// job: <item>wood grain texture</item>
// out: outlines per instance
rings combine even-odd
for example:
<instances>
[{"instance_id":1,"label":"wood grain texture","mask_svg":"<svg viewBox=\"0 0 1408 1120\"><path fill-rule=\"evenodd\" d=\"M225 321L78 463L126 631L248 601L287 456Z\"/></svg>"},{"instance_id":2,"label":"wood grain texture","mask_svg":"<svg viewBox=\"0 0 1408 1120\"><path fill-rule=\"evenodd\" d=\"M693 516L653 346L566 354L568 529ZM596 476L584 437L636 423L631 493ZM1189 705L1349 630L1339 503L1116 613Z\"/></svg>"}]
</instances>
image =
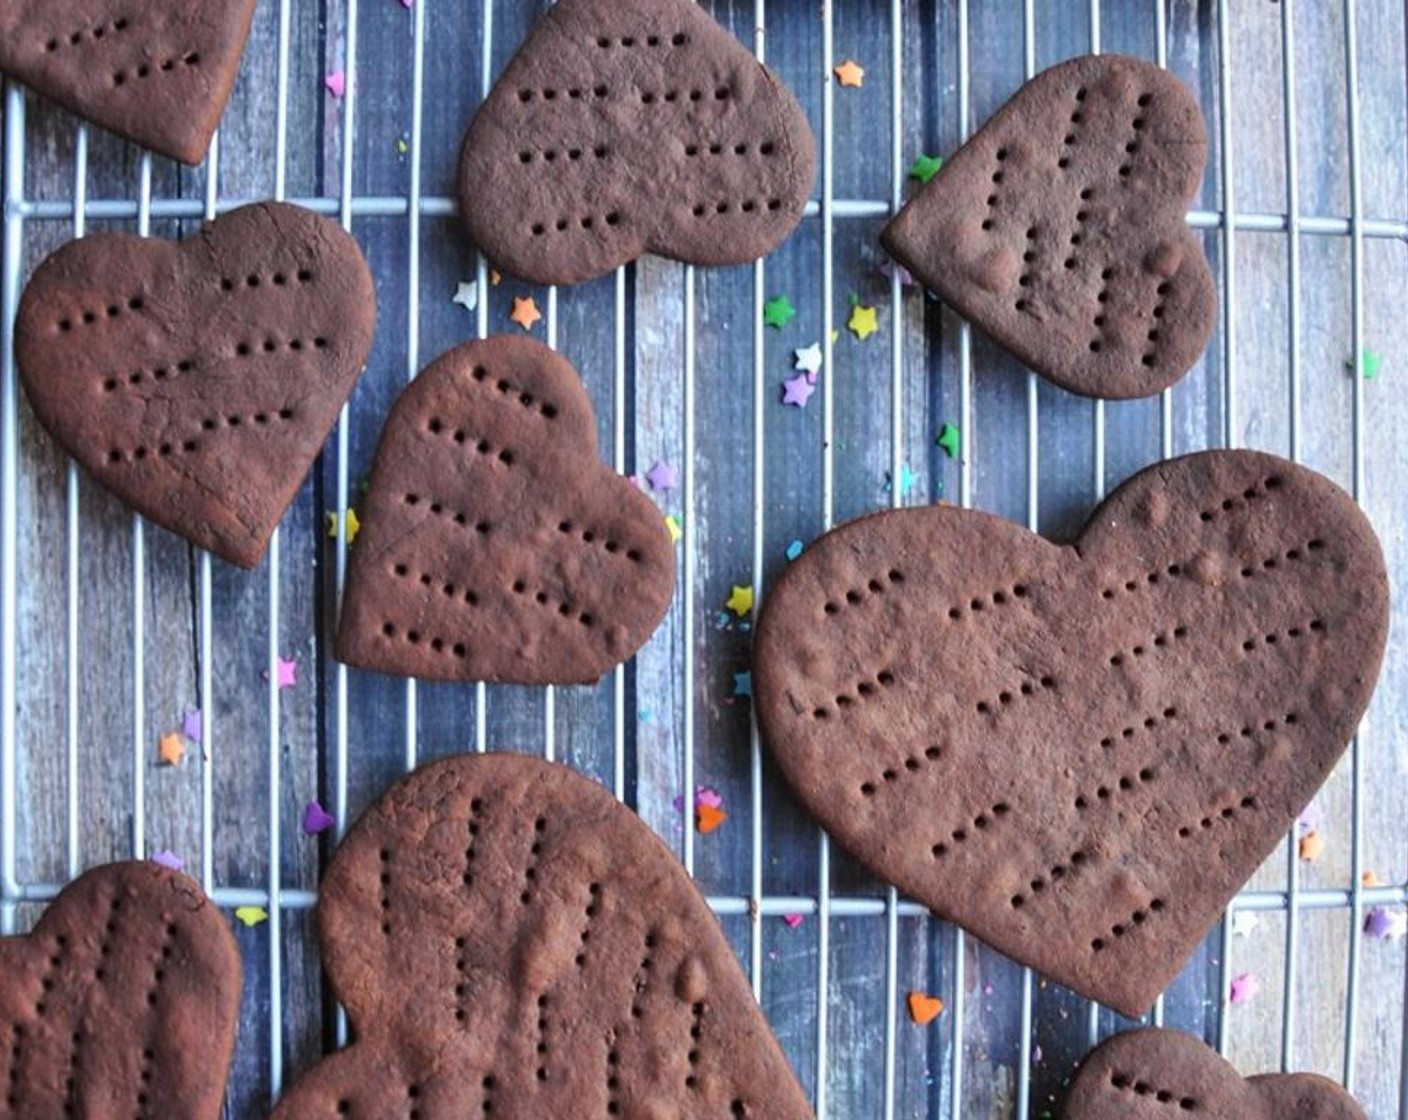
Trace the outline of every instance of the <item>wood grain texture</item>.
<instances>
[{"instance_id":1,"label":"wood grain texture","mask_svg":"<svg viewBox=\"0 0 1408 1120\"><path fill-rule=\"evenodd\" d=\"M778 403L794 349L823 339L827 307L825 222L813 215L764 267L701 272L649 259L624 273L623 396L616 398L616 276L555 294L505 280L484 292L489 330L508 331L512 297L534 294L594 400L604 456L620 442L628 472L663 458L693 473L691 506L682 489L654 497L685 522L680 589L666 623L621 676L590 689L479 689L338 672L326 655L335 626L336 552L322 518L337 501L340 450L354 501L390 403L408 376L479 327L450 297L478 264L447 206L414 222L404 206L417 162L424 195L451 198L459 139L479 100L485 3L424 0L424 125L418 150L411 143L415 15L390 0L356 4L355 123L350 135L321 77L347 65L348 0L289 0L286 193L338 205L347 143L353 193L390 201L352 223L378 281L379 337L347 418L280 530L278 559L247 575L214 563L207 759L159 770L155 742L199 696L201 560L156 528L144 532L142 693L135 692L133 522L127 513L81 477L77 489L78 670L68 667L68 467L20 404L16 516L17 872L22 883L57 884L84 866L133 852L133 786L140 756L146 794L143 847L174 849L200 868L202 767L214 782L213 878L219 888L311 890L332 841L302 838L296 817L314 795L354 816L412 761L485 746L552 754L615 786L618 745L625 796L680 853L688 727L695 780L721 791L731 819L689 852L703 888L742 911L756 879L768 899L817 897L819 837L762 758L755 816L748 704L731 698L732 673L747 669L751 634L721 611L732 585L775 578L791 540L810 540L835 521L891 504L892 404L901 406L900 458L915 476L907 503L961 499L1057 536L1075 531L1100 495L1163 453L1160 400L1096 406L1041 383L923 294L907 292L895 318L875 238L885 216L835 218L830 319L842 332L821 382L833 401L831 486L823 473L823 393L800 411ZM1355 467L1351 239L1302 233L1294 276L1285 232L1207 230L1202 237L1221 290L1230 256L1233 292L1207 355L1170 394L1168 448L1174 455L1227 441L1294 456L1349 487ZM1033 977L1029 1095L1021 1095L1023 973L1008 960L909 910L896 920L895 1116L989 1118L1047 1115L1077 1056L1123 1021ZM723 926L745 965L758 961L761 1002L808 1093L824 1085L827 1117L885 1116L887 919L880 911L830 920L825 993L818 992L821 924L811 911L794 931L773 914L729 913ZM1288 206L1280 3L1167 1L1167 62L1196 90L1210 122L1210 159L1198 208L1233 208L1280 215ZM1023 82L1023 4L1018 0L967 0L968 119L963 121L957 0L902 0L902 160L950 152ZM1354 763L1347 757L1320 797L1327 854L1297 871L1299 888L1345 890L1359 870L1400 885L1408 876L1401 824L1408 809L1408 607L1396 602L1384 675L1361 738L1362 859L1353 860ZM244 1120L337 1037L303 910L285 910L274 976L270 925L237 930L247 980L228 1113ZM1363 501L1381 537L1395 588L1408 578L1405 453L1408 268L1401 239L1363 242L1364 345L1383 357L1379 378L1362 386ZM1281 1067L1287 942L1285 913L1269 913L1248 937L1212 938L1167 994L1163 1021L1215 1039L1225 1022L1229 1056L1246 1072ZM1302 214L1344 219L1352 206L1342 4L1294 0L1298 203ZM834 0L834 55L866 66L865 87L834 90L834 198L888 202L891 195L890 7L876 0ZM1404 221L1408 189L1403 6L1395 0L1357 0L1363 218ZM1298 915L1289 1066L1343 1076L1352 911L1302 908ZM269 196L276 190L280 2L262 0L213 166L222 201ZM1372 941L1361 944L1353 1082L1371 1117L1400 1114L1405 949ZM770 0L763 44L820 136L827 69L818 4ZM71 117L25 97L23 198L61 202L74 196L76 128ZM90 202L138 198L142 170L136 149L93 130L84 185ZM1091 4L1034 4L1037 69L1091 49ZM1100 48L1155 57L1154 0L1098 2ZM494 0L490 66L498 73L546 1ZM153 198L203 200L212 164L192 171L153 161ZM23 273L75 231L65 217L23 224ZM833 849L828 884L834 895L885 900L884 890ZM272 644L299 662L299 688L281 693L275 722L264 680ZM713 0L705 6L748 46L755 44L754 0ZM942 995L950 1009L930 1028L913 1027L902 1006L910 987ZM844 331L850 293L880 309L882 331L863 344ZM755 302L785 292L801 312L784 332L761 329ZM1255 971L1262 994L1222 1015L1225 978ZM1255 890L1284 890L1291 856L1283 849L1253 880ZM932 444L944 421L963 425L965 466ZM826 1063L817 1070L819 995L826 996ZM27 903L0 907L23 930L40 910ZM81 826L70 866L67 821L73 803ZM965 354L970 355L971 418L962 416ZM68 788L69 731L76 742L78 785ZM754 343L762 333L762 385L754 382ZM152 233L174 236L182 223L154 221ZM136 229L130 217L87 227ZM1224 59L1217 11L1229 17ZM693 395L685 394L690 339Z\"/></svg>"}]
</instances>

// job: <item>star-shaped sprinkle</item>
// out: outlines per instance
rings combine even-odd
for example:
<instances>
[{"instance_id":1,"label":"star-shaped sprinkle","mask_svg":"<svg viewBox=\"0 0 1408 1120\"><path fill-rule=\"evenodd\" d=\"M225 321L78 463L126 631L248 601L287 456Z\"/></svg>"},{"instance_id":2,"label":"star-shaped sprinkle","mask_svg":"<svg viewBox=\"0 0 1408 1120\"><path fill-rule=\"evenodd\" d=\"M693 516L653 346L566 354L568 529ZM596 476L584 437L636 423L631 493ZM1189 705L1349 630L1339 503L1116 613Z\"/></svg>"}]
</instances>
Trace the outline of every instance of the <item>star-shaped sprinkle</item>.
<instances>
[{"instance_id":1,"label":"star-shaped sprinkle","mask_svg":"<svg viewBox=\"0 0 1408 1120\"><path fill-rule=\"evenodd\" d=\"M879 330L878 314L876 308L856 303L852 310L847 326L859 340L864 341Z\"/></svg>"},{"instance_id":2,"label":"star-shaped sprinkle","mask_svg":"<svg viewBox=\"0 0 1408 1120\"><path fill-rule=\"evenodd\" d=\"M256 906L241 906L235 910L235 918L249 928L255 927L267 921L269 916L264 908Z\"/></svg>"},{"instance_id":3,"label":"star-shaped sprinkle","mask_svg":"<svg viewBox=\"0 0 1408 1120\"><path fill-rule=\"evenodd\" d=\"M408 141L403 137L398 137L396 141L396 148L399 156L405 156L409 149Z\"/></svg>"},{"instance_id":4,"label":"star-shaped sprinkle","mask_svg":"<svg viewBox=\"0 0 1408 1120\"><path fill-rule=\"evenodd\" d=\"M915 481L913 471L906 465L901 466L900 485L900 493L902 497L908 495L911 491ZM884 490L887 494L893 491L893 482L890 472L886 472Z\"/></svg>"},{"instance_id":5,"label":"star-shaped sprinkle","mask_svg":"<svg viewBox=\"0 0 1408 1120\"><path fill-rule=\"evenodd\" d=\"M1408 913L1399 908L1391 909L1376 906L1367 913L1364 928L1365 934L1374 939L1385 941L1403 939L1408 933Z\"/></svg>"},{"instance_id":6,"label":"star-shaped sprinkle","mask_svg":"<svg viewBox=\"0 0 1408 1120\"><path fill-rule=\"evenodd\" d=\"M677 543L681 540L683 535L681 525L679 519L675 515L671 514L665 516L664 521L672 543Z\"/></svg>"},{"instance_id":7,"label":"star-shaped sprinkle","mask_svg":"<svg viewBox=\"0 0 1408 1120\"><path fill-rule=\"evenodd\" d=\"M513 310L510 316L511 321L520 326L526 331L531 331L535 324L540 321L543 317L537 306L534 297L515 297L513 303Z\"/></svg>"},{"instance_id":8,"label":"star-shaped sprinkle","mask_svg":"<svg viewBox=\"0 0 1408 1120\"><path fill-rule=\"evenodd\" d=\"M1299 853L1300 859L1306 862L1313 862L1319 859L1324 852L1325 844L1323 837L1319 832L1309 832L1299 840Z\"/></svg>"},{"instance_id":9,"label":"star-shaped sprinkle","mask_svg":"<svg viewBox=\"0 0 1408 1120\"><path fill-rule=\"evenodd\" d=\"M785 551L786 558L790 561L794 561L801 556L804 550L804 543L800 540L793 540L787 547Z\"/></svg>"},{"instance_id":10,"label":"star-shaped sprinkle","mask_svg":"<svg viewBox=\"0 0 1408 1120\"><path fill-rule=\"evenodd\" d=\"M803 408L807 403L810 397L815 391L815 386L806 373L800 373L793 377L786 380L782 383L783 393L782 404Z\"/></svg>"},{"instance_id":11,"label":"star-shaped sprinkle","mask_svg":"<svg viewBox=\"0 0 1408 1120\"><path fill-rule=\"evenodd\" d=\"M790 929L796 929L802 925L804 920L804 915L797 913L790 913L782 915L782 922Z\"/></svg>"},{"instance_id":12,"label":"star-shaped sprinkle","mask_svg":"<svg viewBox=\"0 0 1408 1120\"><path fill-rule=\"evenodd\" d=\"M810 347L794 350L795 360L795 368L807 374L810 380L814 382L823 365L824 358L821 345L814 342Z\"/></svg>"},{"instance_id":13,"label":"star-shaped sprinkle","mask_svg":"<svg viewBox=\"0 0 1408 1120\"><path fill-rule=\"evenodd\" d=\"M725 605L727 609L732 611L740 618L745 617L752 611L754 604L754 593L751 586L732 585L731 593Z\"/></svg>"},{"instance_id":14,"label":"star-shaped sprinkle","mask_svg":"<svg viewBox=\"0 0 1408 1120\"><path fill-rule=\"evenodd\" d=\"M961 436L958 428L951 424L945 422L936 438L936 445L943 449L951 459L959 457L961 449Z\"/></svg>"},{"instance_id":15,"label":"star-shaped sprinkle","mask_svg":"<svg viewBox=\"0 0 1408 1120\"><path fill-rule=\"evenodd\" d=\"M161 850L151 854L150 861L170 870L178 872L184 870L184 862L178 855L168 850Z\"/></svg>"},{"instance_id":16,"label":"star-shaped sprinkle","mask_svg":"<svg viewBox=\"0 0 1408 1120\"><path fill-rule=\"evenodd\" d=\"M164 735L159 739L158 748L158 755L163 764L174 767L179 766L184 759L187 749L180 733L173 731Z\"/></svg>"},{"instance_id":17,"label":"star-shaped sprinkle","mask_svg":"<svg viewBox=\"0 0 1408 1120\"><path fill-rule=\"evenodd\" d=\"M667 461L658 459L646 473L645 477L651 488L657 491L669 491L676 487L678 480L678 473L675 467Z\"/></svg>"},{"instance_id":18,"label":"star-shaped sprinkle","mask_svg":"<svg viewBox=\"0 0 1408 1120\"><path fill-rule=\"evenodd\" d=\"M909 177L925 184L931 181L943 167L944 161L942 157L922 154L913 162L909 172Z\"/></svg>"},{"instance_id":19,"label":"star-shaped sprinkle","mask_svg":"<svg viewBox=\"0 0 1408 1120\"><path fill-rule=\"evenodd\" d=\"M718 809L723 807L723 797L721 793L712 787L701 785L696 787L696 807L702 806Z\"/></svg>"},{"instance_id":20,"label":"star-shaped sprinkle","mask_svg":"<svg viewBox=\"0 0 1408 1120\"><path fill-rule=\"evenodd\" d=\"M752 689L752 679L750 671L733 673L733 697L738 698L751 698L753 694Z\"/></svg>"},{"instance_id":21,"label":"star-shaped sprinkle","mask_svg":"<svg viewBox=\"0 0 1408 1120\"><path fill-rule=\"evenodd\" d=\"M181 731L185 738L194 743L199 743L203 741L203 719L201 709L197 707L188 707L183 710Z\"/></svg>"},{"instance_id":22,"label":"star-shaped sprinkle","mask_svg":"<svg viewBox=\"0 0 1408 1120\"><path fill-rule=\"evenodd\" d=\"M698 831L705 835L711 834L727 821L728 815L724 810L710 805L700 805L696 812L696 822Z\"/></svg>"},{"instance_id":23,"label":"star-shaped sprinkle","mask_svg":"<svg viewBox=\"0 0 1408 1120\"><path fill-rule=\"evenodd\" d=\"M945 1009L944 1001L938 997L919 991L911 991L907 996L906 1000L908 1011L912 1020L916 1025L925 1026L931 1023L939 1017Z\"/></svg>"},{"instance_id":24,"label":"star-shaped sprinkle","mask_svg":"<svg viewBox=\"0 0 1408 1120\"><path fill-rule=\"evenodd\" d=\"M1364 887L1371 888L1385 885L1374 870L1370 869L1363 872L1361 876L1361 883Z\"/></svg>"},{"instance_id":25,"label":"star-shaped sprinkle","mask_svg":"<svg viewBox=\"0 0 1408 1120\"><path fill-rule=\"evenodd\" d=\"M306 835L311 836L319 834L333 827L336 822L332 815L325 810L318 801L314 800L306 804L302 820L302 830Z\"/></svg>"},{"instance_id":26,"label":"star-shaped sprinkle","mask_svg":"<svg viewBox=\"0 0 1408 1120\"><path fill-rule=\"evenodd\" d=\"M341 531L349 546L353 544L361 528L360 520L355 510L349 507L345 515L341 517L334 511L327 512L327 535L331 538L336 539Z\"/></svg>"},{"instance_id":27,"label":"star-shaped sprinkle","mask_svg":"<svg viewBox=\"0 0 1408 1120\"><path fill-rule=\"evenodd\" d=\"M468 311L472 312L476 310L478 305L478 285L476 281L462 281L457 284L456 292L451 302L463 307Z\"/></svg>"},{"instance_id":28,"label":"star-shaped sprinkle","mask_svg":"<svg viewBox=\"0 0 1408 1120\"><path fill-rule=\"evenodd\" d=\"M764 309L764 325L781 330L798 314L787 295L780 295L766 302Z\"/></svg>"},{"instance_id":29,"label":"star-shaped sprinkle","mask_svg":"<svg viewBox=\"0 0 1408 1120\"><path fill-rule=\"evenodd\" d=\"M287 660L280 656L277 660L277 685L280 690L296 687L297 683L297 667L296 660L291 659ZM261 675L265 681L269 680L269 673L266 669Z\"/></svg>"},{"instance_id":30,"label":"star-shaped sprinkle","mask_svg":"<svg viewBox=\"0 0 1408 1120\"><path fill-rule=\"evenodd\" d=\"M1232 921L1233 936L1244 937L1248 936L1260 925L1260 919L1256 912L1248 910L1239 910L1234 913Z\"/></svg>"},{"instance_id":31,"label":"star-shaped sprinkle","mask_svg":"<svg viewBox=\"0 0 1408 1120\"><path fill-rule=\"evenodd\" d=\"M862 88L866 71L854 60L846 60L833 69L840 86L851 88Z\"/></svg>"},{"instance_id":32,"label":"star-shaped sprinkle","mask_svg":"<svg viewBox=\"0 0 1408 1120\"><path fill-rule=\"evenodd\" d=\"M1230 985L1229 1002L1233 1005L1240 1005L1250 1002L1258 993L1260 987L1255 976L1250 973L1243 973L1233 978Z\"/></svg>"},{"instance_id":33,"label":"star-shaped sprinkle","mask_svg":"<svg viewBox=\"0 0 1408 1120\"><path fill-rule=\"evenodd\" d=\"M324 79L325 88L335 98L341 99L346 93L346 76L344 71L339 69L326 75Z\"/></svg>"}]
</instances>

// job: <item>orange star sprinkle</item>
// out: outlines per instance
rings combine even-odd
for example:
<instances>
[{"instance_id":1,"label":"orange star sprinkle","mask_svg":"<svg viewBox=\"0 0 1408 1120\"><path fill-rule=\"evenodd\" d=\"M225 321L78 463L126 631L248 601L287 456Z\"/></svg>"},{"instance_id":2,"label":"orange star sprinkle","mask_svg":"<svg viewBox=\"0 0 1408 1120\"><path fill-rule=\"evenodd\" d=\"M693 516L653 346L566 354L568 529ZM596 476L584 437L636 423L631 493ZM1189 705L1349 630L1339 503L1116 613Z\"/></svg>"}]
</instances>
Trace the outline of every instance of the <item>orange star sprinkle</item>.
<instances>
[{"instance_id":1,"label":"orange star sprinkle","mask_svg":"<svg viewBox=\"0 0 1408 1120\"><path fill-rule=\"evenodd\" d=\"M519 325L526 331L531 331L534 325L542 319L542 315L538 309L536 302L532 297L524 298L515 297L513 311L510 317L513 322Z\"/></svg>"},{"instance_id":2,"label":"orange star sprinkle","mask_svg":"<svg viewBox=\"0 0 1408 1120\"><path fill-rule=\"evenodd\" d=\"M930 1024L942 1014L945 1008L945 1002L938 997L929 995L923 992L913 991L907 995L907 1004L910 1016L915 1024L922 1026Z\"/></svg>"},{"instance_id":3,"label":"orange star sprinkle","mask_svg":"<svg viewBox=\"0 0 1408 1120\"><path fill-rule=\"evenodd\" d=\"M161 762L167 765L175 767L181 764L186 754L186 748L181 736L178 732L173 731L161 737L159 741L158 752Z\"/></svg>"},{"instance_id":4,"label":"orange star sprinkle","mask_svg":"<svg viewBox=\"0 0 1408 1120\"><path fill-rule=\"evenodd\" d=\"M715 831L728 819L728 815L724 810L705 804L697 807L697 827L699 832L706 835Z\"/></svg>"},{"instance_id":5,"label":"orange star sprinkle","mask_svg":"<svg viewBox=\"0 0 1408 1120\"><path fill-rule=\"evenodd\" d=\"M1383 886L1385 885L1373 870L1367 870L1362 873L1361 882L1364 887L1370 888Z\"/></svg>"},{"instance_id":6,"label":"orange star sprinkle","mask_svg":"<svg viewBox=\"0 0 1408 1120\"><path fill-rule=\"evenodd\" d=\"M1317 832L1310 832L1299 840L1299 855L1302 861L1311 862L1319 859L1325 850L1325 842L1322 836Z\"/></svg>"},{"instance_id":7,"label":"orange star sprinkle","mask_svg":"<svg viewBox=\"0 0 1408 1120\"><path fill-rule=\"evenodd\" d=\"M853 60L848 60L834 67L834 72L841 86L853 88L859 88L863 86L865 74L865 69Z\"/></svg>"}]
</instances>

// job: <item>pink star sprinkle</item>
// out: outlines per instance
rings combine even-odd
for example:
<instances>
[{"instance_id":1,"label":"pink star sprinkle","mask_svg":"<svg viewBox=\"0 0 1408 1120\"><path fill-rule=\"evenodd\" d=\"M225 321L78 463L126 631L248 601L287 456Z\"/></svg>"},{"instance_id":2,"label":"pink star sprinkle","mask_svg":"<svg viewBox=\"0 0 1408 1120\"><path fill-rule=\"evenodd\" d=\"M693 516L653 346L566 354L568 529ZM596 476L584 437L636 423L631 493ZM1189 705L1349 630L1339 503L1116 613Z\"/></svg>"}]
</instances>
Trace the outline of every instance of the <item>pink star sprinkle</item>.
<instances>
[{"instance_id":1,"label":"pink star sprinkle","mask_svg":"<svg viewBox=\"0 0 1408 1120\"><path fill-rule=\"evenodd\" d=\"M799 409L805 407L811 395L815 392L815 388L807 374L803 372L783 382L783 391L782 404L795 406Z\"/></svg>"},{"instance_id":2,"label":"pink star sprinkle","mask_svg":"<svg viewBox=\"0 0 1408 1120\"><path fill-rule=\"evenodd\" d=\"M335 825L335 819L315 799L306 805L302 822L302 829L305 835L312 836L326 831Z\"/></svg>"},{"instance_id":3,"label":"pink star sprinkle","mask_svg":"<svg viewBox=\"0 0 1408 1120\"><path fill-rule=\"evenodd\" d=\"M791 929L796 929L804 922L804 915L797 913L789 913L782 916L782 920L787 927Z\"/></svg>"},{"instance_id":4,"label":"pink star sprinkle","mask_svg":"<svg viewBox=\"0 0 1408 1120\"><path fill-rule=\"evenodd\" d=\"M324 82L325 87L332 96L339 99L345 95L346 89L346 75L341 69L330 73L325 77Z\"/></svg>"},{"instance_id":5,"label":"pink star sprinkle","mask_svg":"<svg viewBox=\"0 0 1408 1120\"><path fill-rule=\"evenodd\" d=\"M297 676L297 665L296 660L292 659L287 660L280 656L277 665L277 683L279 690L296 687L298 683ZM265 681L269 680L269 673L266 669L261 675Z\"/></svg>"},{"instance_id":6,"label":"pink star sprinkle","mask_svg":"<svg viewBox=\"0 0 1408 1120\"><path fill-rule=\"evenodd\" d=\"M646 473L645 477L651 488L658 491L668 491L673 489L677 486L678 477L676 468L665 460L657 460L651 468Z\"/></svg>"},{"instance_id":7,"label":"pink star sprinkle","mask_svg":"<svg viewBox=\"0 0 1408 1120\"><path fill-rule=\"evenodd\" d=\"M1250 1002L1257 994L1259 990L1259 985L1254 975L1250 973L1243 973L1231 980L1229 1002L1233 1005L1240 1005Z\"/></svg>"}]
</instances>

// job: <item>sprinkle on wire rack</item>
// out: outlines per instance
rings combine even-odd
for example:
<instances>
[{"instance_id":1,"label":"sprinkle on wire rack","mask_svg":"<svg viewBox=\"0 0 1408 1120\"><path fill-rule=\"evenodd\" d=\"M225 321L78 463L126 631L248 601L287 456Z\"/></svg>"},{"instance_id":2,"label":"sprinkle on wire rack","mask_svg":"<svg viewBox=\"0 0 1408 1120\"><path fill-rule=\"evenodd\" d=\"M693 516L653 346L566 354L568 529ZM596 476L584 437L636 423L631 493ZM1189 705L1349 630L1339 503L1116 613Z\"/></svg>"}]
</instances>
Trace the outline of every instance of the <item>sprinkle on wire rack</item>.
<instances>
[{"instance_id":1,"label":"sprinkle on wire rack","mask_svg":"<svg viewBox=\"0 0 1408 1120\"><path fill-rule=\"evenodd\" d=\"M27 224L68 221L77 237L94 221L132 220L145 236L154 220L212 217L245 201L219 194L219 136L211 148L204 198L153 198L151 156L141 156L135 199L88 197L88 128L77 125L73 197L38 200L25 197L25 102L13 82L4 88L4 242L0 265L0 770L0 933L15 932L19 905L50 900L63 884L21 882L17 875L17 514L19 467L18 399L12 345ZM1364 336L1364 241L1408 241L1408 221L1363 214L1356 6L1343 0L1350 201L1348 216L1302 213L1297 180L1294 1L1281 3L1287 192L1285 213L1242 211L1235 206L1229 0L1216 0L1217 37L1222 59L1218 129L1221 209L1192 211L1190 225L1219 235L1223 307L1234 307L1237 290L1235 233L1287 231L1290 437L1292 459L1301 456L1300 278L1302 236L1347 237L1350 248L1353 352L1362 363ZM794 913L815 915L818 931L813 1082L818 1119L841 1114L831 1106L831 930L836 920L883 917L885 924L884 1118L892 1120L896 1110L899 922L925 913L890 889L877 897L833 894L829 842L817 832L817 892L806 897L764 894L764 780L756 728L749 738L750 896L711 896L717 914L749 917L748 974L760 1000L765 972L762 918ZM283 1084L282 914L312 907L315 894L282 886L279 692L280 618L279 539L276 532L269 551L267 641L268 879L262 888L222 887L214 874L212 765L202 768L200 878L220 906L260 905L269 908L269 1084L276 1095ZM807 206L806 220L821 222L825 380L822 385L821 526L829 529L834 515L834 357L835 231L838 221L881 219L902 204L904 180L904 0L891 0L891 152L888 199L836 198L835 95L832 82L823 86L821 196ZM357 218L405 218L409 250L405 374L411 379L420 365L421 222L454 214L454 199L422 195L421 143L428 0L414 4L409 190L405 196L355 193L355 83L349 83L340 110L340 176L337 196L289 199L352 225ZM1307 910L1347 911L1350 926L1342 1076L1354 1082L1363 909L1408 902L1404 886L1363 886L1363 738L1353 742L1353 877L1348 889L1303 888L1292 836L1287 845L1287 889L1244 891L1234 910L1286 911L1285 989L1291 993L1299 956L1298 915ZM71 464L66 475L66 762L69 791L64 867L69 878L79 872L80 477ZM694 680L697 483L695 477L696 275L687 267L682 274L684 402L684 677ZM131 851L145 855L146 533L136 516L131 528L133 566ZM952 939L949 1060L930 1115L963 1115L966 938L958 931ZM755 329L753 351L753 506L751 580L756 602L764 594L764 417L768 378L762 331ZM628 270L614 277L612 462L623 473L627 469ZM891 278L891 478L900 478L906 459L902 288L897 272ZM286 198L292 0L278 0L274 196ZM210 556L202 554L198 571L200 694L207 701L203 748L210 758L223 746L211 707L214 617ZM973 419L971 333L958 325L958 416L966 447L959 465L959 505L971 506L978 460ZM348 678L341 665L333 669L333 803L339 836L348 821ZM1027 527L1040 528L1039 397L1036 375L1026 375ZM962 137L972 126L970 0L956 0L957 113ZM1034 976L1022 970L1017 1111L1030 1116ZM1231 447L1239 432L1234 316L1227 316L1222 334L1223 443ZM612 675L613 791L627 798L626 668ZM1364 499L1363 377L1353 378L1353 494ZM334 445L337 504L345 510L349 500L348 413L343 409ZM1105 410L1098 401L1092 407L1093 483L1097 497L1106 487ZM349 74L358 60L359 0L336 6ZM482 4L480 93L487 95L493 76L494 3ZM417 684L406 686L405 768L418 762ZM1037 72L1035 0L1022 0L1024 74ZM695 706L685 705L682 768L685 789L694 789ZM835 5L820 9L821 70L829 74L835 54ZM1289 1066L1296 1047L1296 1000L1287 996L1282 1017L1282 1063ZM475 750L488 748L487 689L475 685ZM1158 64L1168 61L1166 0L1152 0ZM487 262L478 261L477 335L488 335ZM753 0L754 50L764 58L768 27L767 0ZM555 756L555 693L543 691L544 753ZM1173 452L1171 389L1160 400L1160 446L1165 457ZM753 271L754 323L760 322L768 266L760 260ZM339 536L335 553L335 596L340 601L346 573L346 541ZM1089 0L1090 51L1100 51L1102 4ZM548 344L558 343L558 292L551 290L547 310ZM1101 1034L1102 1009L1089 1004L1090 1042ZM694 868L694 834L683 830L685 866ZM1231 926L1223 923L1221 960L1228 958ZM1228 1017L1221 1016L1219 1041L1228 1044ZM338 1016L337 1041L347 1041L346 1020ZM903 488L893 487L891 503L904 504ZM1163 1021L1162 999L1151 1018Z\"/></svg>"}]
</instances>

